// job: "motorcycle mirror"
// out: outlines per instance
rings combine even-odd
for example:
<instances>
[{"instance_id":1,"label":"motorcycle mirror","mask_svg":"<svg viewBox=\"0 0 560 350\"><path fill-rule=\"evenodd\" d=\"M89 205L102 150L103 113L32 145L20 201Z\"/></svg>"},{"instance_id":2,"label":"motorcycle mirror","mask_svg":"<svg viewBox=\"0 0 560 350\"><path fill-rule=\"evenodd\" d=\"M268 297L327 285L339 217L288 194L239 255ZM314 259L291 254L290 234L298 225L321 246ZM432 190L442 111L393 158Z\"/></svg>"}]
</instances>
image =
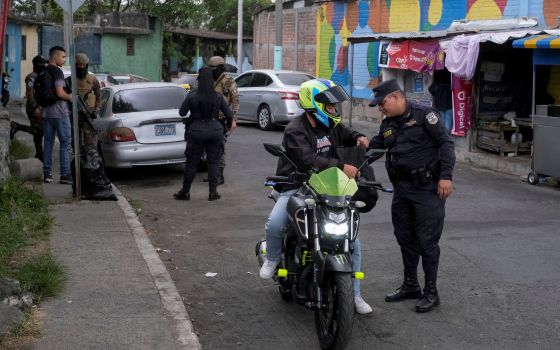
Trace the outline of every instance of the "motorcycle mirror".
<instances>
[{"instance_id":1,"label":"motorcycle mirror","mask_svg":"<svg viewBox=\"0 0 560 350\"><path fill-rule=\"evenodd\" d=\"M264 147L267 152L274 156L279 157L283 157L296 169L297 169L297 165L289 158L283 146L274 144L264 143Z\"/></svg>"},{"instance_id":2,"label":"motorcycle mirror","mask_svg":"<svg viewBox=\"0 0 560 350\"><path fill-rule=\"evenodd\" d=\"M265 143L263 144L266 151L272 155L278 157L282 156L286 154L284 149L282 145L271 144L269 143Z\"/></svg>"}]
</instances>

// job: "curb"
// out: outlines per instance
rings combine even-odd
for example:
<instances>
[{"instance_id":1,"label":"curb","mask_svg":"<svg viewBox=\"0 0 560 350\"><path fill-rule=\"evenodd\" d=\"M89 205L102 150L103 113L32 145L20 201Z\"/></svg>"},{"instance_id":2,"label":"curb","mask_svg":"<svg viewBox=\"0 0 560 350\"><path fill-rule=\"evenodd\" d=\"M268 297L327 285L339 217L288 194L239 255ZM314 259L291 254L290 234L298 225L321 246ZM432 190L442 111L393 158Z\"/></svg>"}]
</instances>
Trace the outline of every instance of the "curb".
<instances>
[{"instance_id":1,"label":"curb","mask_svg":"<svg viewBox=\"0 0 560 350\"><path fill-rule=\"evenodd\" d=\"M118 203L125 216L133 237L141 254L145 261L153 278L161 298L163 305L175 322L178 335L177 339L184 349L195 350L202 349L197 336L193 331L193 327L181 297L165 266L153 246L136 214L122 194L115 185L111 185L118 199Z\"/></svg>"}]
</instances>

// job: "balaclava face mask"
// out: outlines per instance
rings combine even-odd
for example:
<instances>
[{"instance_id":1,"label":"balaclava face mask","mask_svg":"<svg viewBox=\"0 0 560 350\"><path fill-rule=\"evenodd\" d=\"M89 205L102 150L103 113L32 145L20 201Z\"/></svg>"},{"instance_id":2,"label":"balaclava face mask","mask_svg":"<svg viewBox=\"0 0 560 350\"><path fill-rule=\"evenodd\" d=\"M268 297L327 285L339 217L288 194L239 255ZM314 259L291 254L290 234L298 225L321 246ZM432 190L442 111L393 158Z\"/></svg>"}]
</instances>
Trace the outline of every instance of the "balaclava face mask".
<instances>
[{"instance_id":1,"label":"balaclava face mask","mask_svg":"<svg viewBox=\"0 0 560 350\"><path fill-rule=\"evenodd\" d=\"M78 79L84 79L88 73L88 65L86 64L84 68L82 68L76 67L76 74Z\"/></svg>"},{"instance_id":2,"label":"balaclava face mask","mask_svg":"<svg viewBox=\"0 0 560 350\"><path fill-rule=\"evenodd\" d=\"M212 72L214 80L215 82L221 75L221 74L225 72L225 67L222 65L220 65L216 67L212 70Z\"/></svg>"}]
</instances>

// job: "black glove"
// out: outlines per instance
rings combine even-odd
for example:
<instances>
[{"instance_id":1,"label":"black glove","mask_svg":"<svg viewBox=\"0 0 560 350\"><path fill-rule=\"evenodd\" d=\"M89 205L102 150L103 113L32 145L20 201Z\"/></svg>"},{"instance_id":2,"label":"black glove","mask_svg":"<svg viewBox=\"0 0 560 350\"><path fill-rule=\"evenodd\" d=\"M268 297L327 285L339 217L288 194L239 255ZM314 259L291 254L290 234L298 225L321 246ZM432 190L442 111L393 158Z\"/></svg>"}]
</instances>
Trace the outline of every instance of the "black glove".
<instances>
[{"instance_id":1,"label":"black glove","mask_svg":"<svg viewBox=\"0 0 560 350\"><path fill-rule=\"evenodd\" d=\"M92 119L96 119L98 116L98 112L97 110L93 110L90 114L90 118Z\"/></svg>"}]
</instances>

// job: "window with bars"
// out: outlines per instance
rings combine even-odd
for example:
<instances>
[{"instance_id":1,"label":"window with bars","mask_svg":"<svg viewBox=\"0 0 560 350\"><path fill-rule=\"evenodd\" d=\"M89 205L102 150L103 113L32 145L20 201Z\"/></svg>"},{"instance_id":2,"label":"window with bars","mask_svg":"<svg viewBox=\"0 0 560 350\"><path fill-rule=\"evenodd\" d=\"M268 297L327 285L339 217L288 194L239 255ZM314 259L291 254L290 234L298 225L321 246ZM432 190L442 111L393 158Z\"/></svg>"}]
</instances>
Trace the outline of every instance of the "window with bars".
<instances>
[{"instance_id":1,"label":"window with bars","mask_svg":"<svg viewBox=\"0 0 560 350\"><path fill-rule=\"evenodd\" d=\"M126 46L127 56L134 56L134 38L130 37L126 39Z\"/></svg>"}]
</instances>

